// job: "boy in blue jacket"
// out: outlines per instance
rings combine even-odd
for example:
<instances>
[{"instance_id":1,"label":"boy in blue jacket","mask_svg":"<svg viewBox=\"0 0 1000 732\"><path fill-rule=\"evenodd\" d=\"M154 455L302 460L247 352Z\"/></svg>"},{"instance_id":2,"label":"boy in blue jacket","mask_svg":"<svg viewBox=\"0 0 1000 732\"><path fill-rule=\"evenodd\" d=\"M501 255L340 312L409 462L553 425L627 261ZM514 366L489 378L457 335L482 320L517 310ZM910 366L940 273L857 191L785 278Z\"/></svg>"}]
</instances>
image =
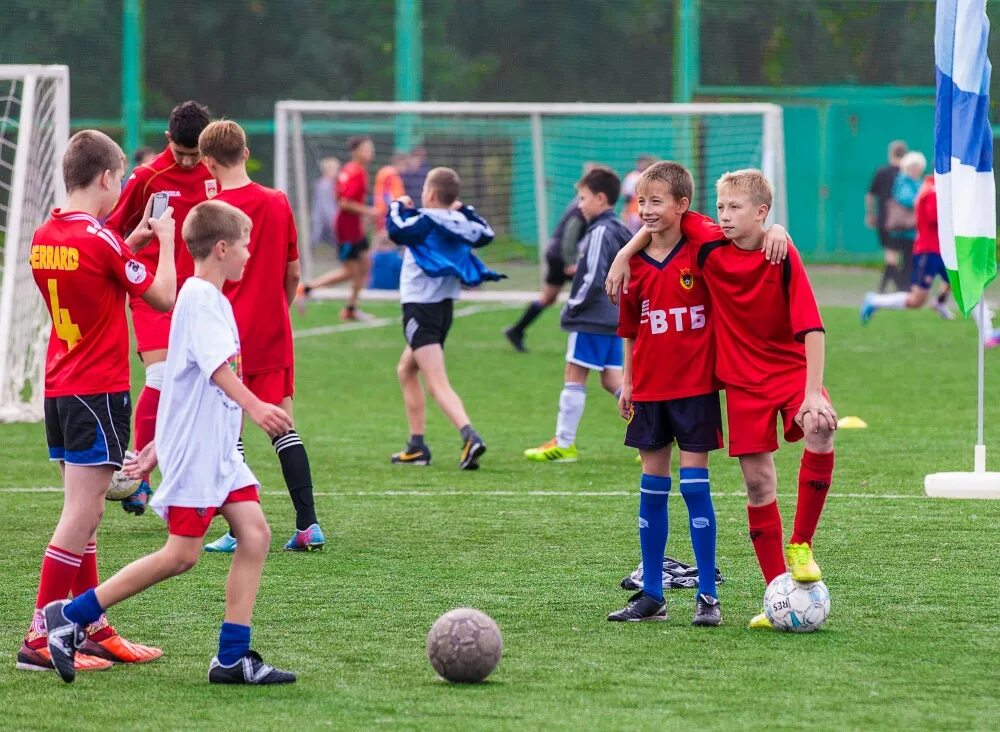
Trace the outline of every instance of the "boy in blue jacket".
<instances>
[{"instance_id":1,"label":"boy in blue jacket","mask_svg":"<svg viewBox=\"0 0 1000 732\"><path fill-rule=\"evenodd\" d=\"M471 424L461 399L451 386L445 367L443 347L452 323L454 301L459 298L462 286L476 286L485 281L500 280L503 276L488 269L471 250L491 243L495 234L484 218L458 200L460 179L453 169L438 167L427 174L422 192L422 207L417 209L407 195L392 202L387 218L387 232L392 242L405 247L400 284L403 331L407 343L396 369L403 394L410 434L406 449L391 456L393 464L427 466L431 461L431 452L424 440L425 416L425 396L419 377L421 373L431 395L448 418L460 432L463 442L459 464L461 470L478 470L479 458L486 452L486 445Z\"/></svg>"}]
</instances>

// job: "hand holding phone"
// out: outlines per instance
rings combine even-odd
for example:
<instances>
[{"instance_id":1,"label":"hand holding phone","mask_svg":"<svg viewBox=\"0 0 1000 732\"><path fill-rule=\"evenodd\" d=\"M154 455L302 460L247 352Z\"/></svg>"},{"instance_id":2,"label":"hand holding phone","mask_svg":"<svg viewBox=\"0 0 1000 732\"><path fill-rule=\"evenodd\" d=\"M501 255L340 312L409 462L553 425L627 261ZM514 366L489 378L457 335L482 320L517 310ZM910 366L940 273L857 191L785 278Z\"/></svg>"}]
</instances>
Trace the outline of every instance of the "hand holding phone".
<instances>
[{"instance_id":1,"label":"hand holding phone","mask_svg":"<svg viewBox=\"0 0 1000 732\"><path fill-rule=\"evenodd\" d=\"M152 206L150 214L152 218L158 219L162 217L169 205L169 194L165 192L158 192L153 194L152 201Z\"/></svg>"}]
</instances>

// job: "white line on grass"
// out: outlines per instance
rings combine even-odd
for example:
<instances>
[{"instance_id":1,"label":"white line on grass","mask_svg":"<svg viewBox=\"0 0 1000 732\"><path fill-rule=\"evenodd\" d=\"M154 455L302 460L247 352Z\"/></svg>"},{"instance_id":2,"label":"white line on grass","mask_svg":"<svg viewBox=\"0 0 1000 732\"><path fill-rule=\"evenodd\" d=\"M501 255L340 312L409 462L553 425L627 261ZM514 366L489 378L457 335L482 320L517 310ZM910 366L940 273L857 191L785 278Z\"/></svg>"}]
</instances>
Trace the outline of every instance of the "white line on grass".
<instances>
[{"instance_id":1,"label":"white line on grass","mask_svg":"<svg viewBox=\"0 0 1000 732\"><path fill-rule=\"evenodd\" d=\"M341 332L376 328L399 325L400 321L400 316L389 318L377 318L367 321L309 328L294 331L293 336L296 339L325 335ZM503 306L491 305L473 305L460 308L454 311L453 318L465 317L484 312L510 309L520 306L510 305Z\"/></svg>"}]
</instances>

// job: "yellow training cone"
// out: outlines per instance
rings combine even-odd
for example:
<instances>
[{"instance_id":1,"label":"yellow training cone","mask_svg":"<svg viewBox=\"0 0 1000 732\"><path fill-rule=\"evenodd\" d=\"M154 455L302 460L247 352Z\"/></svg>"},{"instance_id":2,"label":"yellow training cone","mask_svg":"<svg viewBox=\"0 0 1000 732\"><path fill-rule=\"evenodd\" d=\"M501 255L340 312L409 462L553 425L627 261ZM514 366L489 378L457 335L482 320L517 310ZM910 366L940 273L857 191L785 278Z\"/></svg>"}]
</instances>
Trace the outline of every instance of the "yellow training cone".
<instances>
[{"instance_id":1,"label":"yellow training cone","mask_svg":"<svg viewBox=\"0 0 1000 732\"><path fill-rule=\"evenodd\" d=\"M839 419L838 424L838 428L843 429L860 429L867 428L868 424L863 420L856 416L846 416Z\"/></svg>"}]
</instances>

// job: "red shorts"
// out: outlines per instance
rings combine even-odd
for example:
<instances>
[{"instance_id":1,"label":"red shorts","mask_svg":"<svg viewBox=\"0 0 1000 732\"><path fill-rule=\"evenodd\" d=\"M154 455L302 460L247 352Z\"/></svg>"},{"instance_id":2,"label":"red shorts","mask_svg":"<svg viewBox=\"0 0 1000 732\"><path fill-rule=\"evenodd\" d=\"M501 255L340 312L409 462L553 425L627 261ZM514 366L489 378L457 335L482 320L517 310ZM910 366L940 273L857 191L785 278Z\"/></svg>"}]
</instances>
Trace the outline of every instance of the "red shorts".
<instances>
[{"instance_id":1,"label":"red shorts","mask_svg":"<svg viewBox=\"0 0 1000 732\"><path fill-rule=\"evenodd\" d=\"M785 441L791 443L801 440L804 436L802 429L794 420L804 399L805 384L803 380L788 381L765 392L730 386L726 386L726 399L729 441L729 455L734 457L753 454L774 452L778 449L777 428L777 416L781 415ZM829 397L824 388L823 395Z\"/></svg>"},{"instance_id":2,"label":"red shorts","mask_svg":"<svg viewBox=\"0 0 1000 732\"><path fill-rule=\"evenodd\" d=\"M219 507L195 508L191 507L171 506L167 512L168 533L172 535L196 538L200 538L205 536L214 517L219 511ZM249 485L230 492L223 504L245 502L260 502L258 485Z\"/></svg>"},{"instance_id":3,"label":"red shorts","mask_svg":"<svg viewBox=\"0 0 1000 732\"><path fill-rule=\"evenodd\" d=\"M268 371L255 374L244 375L244 384L253 394L266 403L280 405L284 398L294 396L294 365L286 368Z\"/></svg>"},{"instance_id":4,"label":"red shorts","mask_svg":"<svg viewBox=\"0 0 1000 732\"><path fill-rule=\"evenodd\" d=\"M153 308L141 299L135 298L130 301L132 316L132 322L137 344L136 349L139 354L167 348L171 323L172 312L162 312Z\"/></svg>"}]
</instances>

